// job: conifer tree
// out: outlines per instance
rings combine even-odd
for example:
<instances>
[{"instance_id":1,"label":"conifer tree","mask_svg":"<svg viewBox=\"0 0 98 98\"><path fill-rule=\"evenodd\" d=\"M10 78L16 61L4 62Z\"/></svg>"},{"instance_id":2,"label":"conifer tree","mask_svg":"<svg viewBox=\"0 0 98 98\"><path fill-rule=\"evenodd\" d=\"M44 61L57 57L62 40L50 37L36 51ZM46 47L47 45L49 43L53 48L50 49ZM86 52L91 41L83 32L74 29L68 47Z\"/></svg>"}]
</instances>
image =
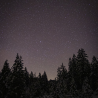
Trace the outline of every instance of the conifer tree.
<instances>
[{"instance_id":1,"label":"conifer tree","mask_svg":"<svg viewBox=\"0 0 98 98\"><path fill-rule=\"evenodd\" d=\"M34 79L34 75L32 71L31 70L30 77L30 84L32 84Z\"/></svg>"},{"instance_id":2,"label":"conifer tree","mask_svg":"<svg viewBox=\"0 0 98 98\"><path fill-rule=\"evenodd\" d=\"M79 80L78 84L78 88L81 89L82 89L82 85L85 77L88 77L89 79L90 73L90 66L89 62L87 58L88 57L84 50L85 49L79 49L77 57L77 68L78 80Z\"/></svg>"},{"instance_id":3,"label":"conifer tree","mask_svg":"<svg viewBox=\"0 0 98 98\"><path fill-rule=\"evenodd\" d=\"M67 79L67 71L64 65L63 66L63 62L62 64L59 68L58 66L57 73L57 80L66 79Z\"/></svg>"},{"instance_id":4,"label":"conifer tree","mask_svg":"<svg viewBox=\"0 0 98 98\"><path fill-rule=\"evenodd\" d=\"M91 78L90 76L91 80L90 78L91 82L91 86L94 91L98 88L98 61L96 57L94 56L93 55L91 66Z\"/></svg>"},{"instance_id":5,"label":"conifer tree","mask_svg":"<svg viewBox=\"0 0 98 98\"><path fill-rule=\"evenodd\" d=\"M68 68L68 72L67 85L67 90L70 91L70 85L72 78L72 60L73 59L69 58Z\"/></svg>"},{"instance_id":6,"label":"conifer tree","mask_svg":"<svg viewBox=\"0 0 98 98\"><path fill-rule=\"evenodd\" d=\"M32 71L31 72L29 76L30 83L29 88L30 97L34 97L35 89L34 85L35 87L34 80L34 75Z\"/></svg>"},{"instance_id":7,"label":"conifer tree","mask_svg":"<svg viewBox=\"0 0 98 98\"><path fill-rule=\"evenodd\" d=\"M9 86L9 76L11 72L11 69L10 71L8 60L6 60L4 64L3 68L0 75L0 98L4 98L7 97L8 92L10 87Z\"/></svg>"},{"instance_id":8,"label":"conifer tree","mask_svg":"<svg viewBox=\"0 0 98 98\"><path fill-rule=\"evenodd\" d=\"M41 73L39 73L38 78L41 79L42 78Z\"/></svg>"},{"instance_id":9,"label":"conifer tree","mask_svg":"<svg viewBox=\"0 0 98 98\"><path fill-rule=\"evenodd\" d=\"M42 87L42 77L41 73L39 73L38 78L38 85L37 83L38 89L38 93L41 97L43 94L41 93Z\"/></svg>"},{"instance_id":10,"label":"conifer tree","mask_svg":"<svg viewBox=\"0 0 98 98\"><path fill-rule=\"evenodd\" d=\"M67 71L64 65L63 66L63 62L62 64L59 68L58 66L57 73L57 88L59 95L61 95L65 96L65 95L67 92Z\"/></svg>"},{"instance_id":11,"label":"conifer tree","mask_svg":"<svg viewBox=\"0 0 98 98\"><path fill-rule=\"evenodd\" d=\"M69 85L68 90L70 86L70 83L72 80L73 77L76 84L77 86L78 84L78 77L77 73L78 75L77 63L77 59L74 53L72 58L73 59L69 58L69 65L67 66L69 66L68 79L68 87Z\"/></svg>"},{"instance_id":12,"label":"conifer tree","mask_svg":"<svg viewBox=\"0 0 98 98\"><path fill-rule=\"evenodd\" d=\"M46 72L44 71L43 75L42 76L41 83L42 81L42 93L48 93L48 80Z\"/></svg>"},{"instance_id":13,"label":"conifer tree","mask_svg":"<svg viewBox=\"0 0 98 98\"><path fill-rule=\"evenodd\" d=\"M29 71L28 73L26 66L24 72L25 76L26 86L27 88L30 84L29 73Z\"/></svg>"},{"instance_id":14,"label":"conifer tree","mask_svg":"<svg viewBox=\"0 0 98 98\"><path fill-rule=\"evenodd\" d=\"M32 70L30 74L30 86L29 86L29 92L30 92L30 95L31 97L39 97L41 95L41 85L40 85L41 83L40 83L41 82L41 76L40 77L37 77L33 74ZM40 74L41 75L41 74Z\"/></svg>"},{"instance_id":15,"label":"conifer tree","mask_svg":"<svg viewBox=\"0 0 98 98\"><path fill-rule=\"evenodd\" d=\"M23 62L21 55L19 58L18 52L16 58L15 62L12 67L12 74L11 79L10 83L11 81L11 86L10 93L9 97L14 98L12 97L16 98L20 98L24 96L25 91L25 87L26 83L25 85L26 80L25 82L25 77L23 65L22 60Z\"/></svg>"}]
</instances>

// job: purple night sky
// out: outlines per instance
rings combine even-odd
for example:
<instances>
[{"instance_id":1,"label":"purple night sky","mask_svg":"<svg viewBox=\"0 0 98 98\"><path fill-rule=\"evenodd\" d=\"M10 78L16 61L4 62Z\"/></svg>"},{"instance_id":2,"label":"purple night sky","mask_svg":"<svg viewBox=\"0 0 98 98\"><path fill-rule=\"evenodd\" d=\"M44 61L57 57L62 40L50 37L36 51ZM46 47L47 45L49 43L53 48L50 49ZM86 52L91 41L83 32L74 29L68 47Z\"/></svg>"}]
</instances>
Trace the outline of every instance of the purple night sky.
<instances>
[{"instance_id":1,"label":"purple night sky","mask_svg":"<svg viewBox=\"0 0 98 98\"><path fill-rule=\"evenodd\" d=\"M88 55L90 62L94 54L97 58L98 56L98 0L0 0L0 70L4 64L5 60L8 59L8 62L10 66L11 67L14 63L15 58L17 53L22 56L23 60L24 66L26 66L29 72L31 71L37 75L38 75L39 72L43 73L45 69L49 80L50 79L54 79L56 77L57 73L57 68L63 63L68 69L68 61L70 56L71 58L73 54L77 54L78 50L82 48L85 50Z\"/></svg>"}]
</instances>

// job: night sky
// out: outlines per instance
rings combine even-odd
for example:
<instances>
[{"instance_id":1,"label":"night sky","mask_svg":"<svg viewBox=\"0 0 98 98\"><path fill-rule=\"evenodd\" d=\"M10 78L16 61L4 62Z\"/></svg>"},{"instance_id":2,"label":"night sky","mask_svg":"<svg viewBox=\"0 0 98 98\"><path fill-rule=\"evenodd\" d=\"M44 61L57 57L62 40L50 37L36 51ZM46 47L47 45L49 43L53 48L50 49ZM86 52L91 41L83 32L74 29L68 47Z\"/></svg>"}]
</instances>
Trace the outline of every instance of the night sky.
<instances>
[{"instance_id":1,"label":"night sky","mask_svg":"<svg viewBox=\"0 0 98 98\"><path fill-rule=\"evenodd\" d=\"M77 54L78 50L82 48L85 50L88 55L88 58L90 62L94 54L97 58L98 56L98 0L0 0L0 68L1 70L3 66L6 59L8 59L8 62L10 66L11 67L14 63L16 56L17 53L22 56L24 65L24 67L25 65L30 73L32 71L38 75L40 71L42 74L45 70L49 79L53 79L56 77L57 73L57 68L63 63L68 69L68 64L69 58L73 56L73 54Z\"/></svg>"}]
</instances>

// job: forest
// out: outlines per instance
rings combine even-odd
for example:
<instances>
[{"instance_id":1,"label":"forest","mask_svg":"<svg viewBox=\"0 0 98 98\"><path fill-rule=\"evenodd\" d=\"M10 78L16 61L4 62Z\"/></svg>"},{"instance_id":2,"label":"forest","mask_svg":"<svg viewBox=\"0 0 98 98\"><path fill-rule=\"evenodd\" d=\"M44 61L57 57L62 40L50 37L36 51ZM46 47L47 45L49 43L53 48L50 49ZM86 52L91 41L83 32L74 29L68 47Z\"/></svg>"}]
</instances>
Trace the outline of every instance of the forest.
<instances>
[{"instance_id":1,"label":"forest","mask_svg":"<svg viewBox=\"0 0 98 98\"><path fill-rule=\"evenodd\" d=\"M98 58L94 56L92 57L92 61L90 62L89 63L88 56L83 48L82 48L78 50L77 55L73 54L72 58L69 58L68 69L67 71L66 67L63 64L63 62L57 69L57 77L53 80L48 80L48 78L46 72L44 71L42 75L40 72L38 76L36 76L31 70L31 73L29 73L26 67L24 67L22 58L17 52L16 58L12 67L10 69L9 65L8 60L5 61L3 67L0 72L0 98L93 98L93 95L97 96L98 94Z\"/></svg>"}]
</instances>

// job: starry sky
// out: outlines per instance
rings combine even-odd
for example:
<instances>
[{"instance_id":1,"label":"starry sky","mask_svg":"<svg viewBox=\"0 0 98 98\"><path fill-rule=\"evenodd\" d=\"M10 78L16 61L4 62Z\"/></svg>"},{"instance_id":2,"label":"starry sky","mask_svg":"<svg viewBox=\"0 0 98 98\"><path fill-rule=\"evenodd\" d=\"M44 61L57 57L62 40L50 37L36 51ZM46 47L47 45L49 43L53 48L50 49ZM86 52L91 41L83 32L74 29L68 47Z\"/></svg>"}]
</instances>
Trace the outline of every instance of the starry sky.
<instances>
[{"instance_id":1,"label":"starry sky","mask_svg":"<svg viewBox=\"0 0 98 98\"><path fill-rule=\"evenodd\" d=\"M33 71L37 75L40 73L38 72L43 73L45 70L49 79L53 79L56 77L57 73L57 68L63 63L68 69L68 64L69 58L74 54L78 55L77 54L78 50L82 48L85 50L88 55L88 58L91 62L91 60L94 54L97 58L98 56L98 0L0 0L0 70L4 64L5 60L7 59L10 66L11 67L14 63L15 58L17 53L22 56L24 65L28 70L29 72Z\"/></svg>"}]
</instances>

